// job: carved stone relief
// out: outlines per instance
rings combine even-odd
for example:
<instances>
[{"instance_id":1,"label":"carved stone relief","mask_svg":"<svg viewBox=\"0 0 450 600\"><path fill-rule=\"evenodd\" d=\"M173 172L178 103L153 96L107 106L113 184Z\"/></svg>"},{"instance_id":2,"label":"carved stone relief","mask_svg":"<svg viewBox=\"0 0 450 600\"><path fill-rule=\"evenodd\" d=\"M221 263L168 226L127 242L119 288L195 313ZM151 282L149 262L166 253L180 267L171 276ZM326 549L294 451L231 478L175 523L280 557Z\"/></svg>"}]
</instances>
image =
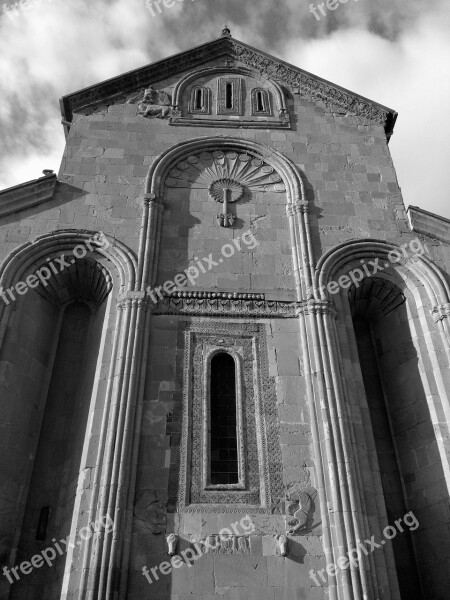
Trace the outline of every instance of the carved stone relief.
<instances>
[{"instance_id":1,"label":"carved stone relief","mask_svg":"<svg viewBox=\"0 0 450 600\"><path fill-rule=\"evenodd\" d=\"M162 119L167 118L172 115L172 101L170 95L163 91L154 90L152 86L149 86L138 94L133 96L126 101L132 104L138 102L138 113L146 117L154 117Z\"/></svg>"},{"instance_id":2,"label":"carved stone relief","mask_svg":"<svg viewBox=\"0 0 450 600\"><path fill-rule=\"evenodd\" d=\"M224 227L231 227L235 221L236 217L230 210L230 206L242 198L247 190L255 190L282 193L286 191L285 185L280 175L262 160L241 152L230 151L225 153L221 151L203 152L197 155L193 155L182 161L174 168L170 170L165 183L168 188L179 188L208 189L210 197L223 207L217 218L218 223Z\"/></svg>"},{"instance_id":3,"label":"carved stone relief","mask_svg":"<svg viewBox=\"0 0 450 600\"><path fill-rule=\"evenodd\" d=\"M316 490L309 488L308 491L294 492L291 493L286 502L286 508L289 528L287 532L291 535L299 535L301 531L307 530L308 524L308 520L311 516L313 504L313 500L316 495Z\"/></svg>"},{"instance_id":4,"label":"carved stone relief","mask_svg":"<svg viewBox=\"0 0 450 600\"><path fill-rule=\"evenodd\" d=\"M146 490L140 497L135 504L134 511L134 525L139 529L147 533L160 534L165 530L166 524L166 510L164 504L159 500L155 490Z\"/></svg>"}]
</instances>

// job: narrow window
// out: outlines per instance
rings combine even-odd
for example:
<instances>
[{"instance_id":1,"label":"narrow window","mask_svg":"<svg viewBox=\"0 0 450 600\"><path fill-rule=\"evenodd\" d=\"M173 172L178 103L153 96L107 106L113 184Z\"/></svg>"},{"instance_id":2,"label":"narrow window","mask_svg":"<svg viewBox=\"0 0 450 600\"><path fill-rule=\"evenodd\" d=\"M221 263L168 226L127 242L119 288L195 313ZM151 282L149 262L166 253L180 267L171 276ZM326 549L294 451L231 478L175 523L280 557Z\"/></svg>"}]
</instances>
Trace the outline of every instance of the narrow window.
<instances>
[{"instance_id":1,"label":"narrow window","mask_svg":"<svg viewBox=\"0 0 450 600\"><path fill-rule=\"evenodd\" d=\"M235 484L239 482L238 463L237 456L238 452L237 441L237 414L236 391L236 371L234 359L228 353L218 353L211 360L210 401L210 481L212 485Z\"/></svg>"},{"instance_id":2,"label":"narrow window","mask_svg":"<svg viewBox=\"0 0 450 600\"><path fill-rule=\"evenodd\" d=\"M36 540L40 541L44 541L46 537L46 532L48 523L49 513L49 507L43 507L41 510L36 535Z\"/></svg>"},{"instance_id":3,"label":"narrow window","mask_svg":"<svg viewBox=\"0 0 450 600\"><path fill-rule=\"evenodd\" d=\"M203 98L203 91L202 89L198 89L196 90L195 103L195 108L196 110L200 110L203 109L203 103L204 105Z\"/></svg>"},{"instance_id":4,"label":"narrow window","mask_svg":"<svg viewBox=\"0 0 450 600\"><path fill-rule=\"evenodd\" d=\"M263 99L263 95L261 91L258 91L257 94L257 111L260 112L265 112L265 108Z\"/></svg>"},{"instance_id":5,"label":"narrow window","mask_svg":"<svg viewBox=\"0 0 450 600\"><path fill-rule=\"evenodd\" d=\"M227 83L226 86L226 108L228 109L232 109L233 107L233 87L232 83Z\"/></svg>"}]
</instances>

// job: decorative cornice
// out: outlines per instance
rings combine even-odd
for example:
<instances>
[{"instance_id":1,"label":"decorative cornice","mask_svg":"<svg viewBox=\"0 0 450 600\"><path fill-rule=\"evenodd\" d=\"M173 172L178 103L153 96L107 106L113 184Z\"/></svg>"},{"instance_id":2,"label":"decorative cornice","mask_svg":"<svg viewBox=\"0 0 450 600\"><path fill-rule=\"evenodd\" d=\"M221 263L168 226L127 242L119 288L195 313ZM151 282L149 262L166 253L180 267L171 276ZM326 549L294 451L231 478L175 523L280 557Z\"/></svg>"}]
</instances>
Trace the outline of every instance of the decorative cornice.
<instances>
[{"instance_id":1,"label":"decorative cornice","mask_svg":"<svg viewBox=\"0 0 450 600\"><path fill-rule=\"evenodd\" d=\"M9 188L0 192L0 218L5 217L11 214L23 211L42 203L53 199L54 194L57 181L56 175L52 173L47 173L44 177Z\"/></svg>"},{"instance_id":2,"label":"decorative cornice","mask_svg":"<svg viewBox=\"0 0 450 600\"><path fill-rule=\"evenodd\" d=\"M199 316L248 318L253 317L286 318L295 318L301 303L289 301L266 300L263 294L249 294L202 292L177 292L161 300L155 309L154 315L173 314Z\"/></svg>"},{"instance_id":3,"label":"decorative cornice","mask_svg":"<svg viewBox=\"0 0 450 600\"><path fill-rule=\"evenodd\" d=\"M359 117L361 123L376 123L384 126L387 136L391 136L397 115L395 111L342 88L234 39L227 37L221 38L125 74L63 97L60 102L63 120L70 123L74 111L100 103L117 101L129 94L135 92L167 78L192 69L226 55L267 76L291 88L294 93L298 93L304 98L320 104L332 112L347 116Z\"/></svg>"}]
</instances>

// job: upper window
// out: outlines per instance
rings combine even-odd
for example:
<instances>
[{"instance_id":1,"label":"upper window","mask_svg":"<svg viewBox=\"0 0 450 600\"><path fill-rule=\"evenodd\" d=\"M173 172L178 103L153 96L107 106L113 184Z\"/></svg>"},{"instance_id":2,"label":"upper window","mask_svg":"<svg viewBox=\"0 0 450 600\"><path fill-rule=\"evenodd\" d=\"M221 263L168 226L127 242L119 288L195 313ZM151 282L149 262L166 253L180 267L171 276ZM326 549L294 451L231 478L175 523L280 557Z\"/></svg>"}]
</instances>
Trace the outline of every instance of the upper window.
<instances>
[{"instance_id":1,"label":"upper window","mask_svg":"<svg viewBox=\"0 0 450 600\"><path fill-rule=\"evenodd\" d=\"M261 88L257 88L252 90L251 96L252 108L252 115L271 115L272 113L270 100L271 100L269 91Z\"/></svg>"},{"instance_id":2,"label":"upper window","mask_svg":"<svg viewBox=\"0 0 450 600\"><path fill-rule=\"evenodd\" d=\"M238 456L237 415L236 388L236 373L235 362L230 354L221 352L213 356L211 361L210 386L210 485L226 485L239 483Z\"/></svg>"},{"instance_id":3,"label":"upper window","mask_svg":"<svg viewBox=\"0 0 450 600\"><path fill-rule=\"evenodd\" d=\"M191 92L190 107L190 113L210 114L210 90L206 87L197 85L193 87Z\"/></svg>"},{"instance_id":4,"label":"upper window","mask_svg":"<svg viewBox=\"0 0 450 600\"><path fill-rule=\"evenodd\" d=\"M217 114L242 115L242 80L239 78L219 78L218 83Z\"/></svg>"}]
</instances>

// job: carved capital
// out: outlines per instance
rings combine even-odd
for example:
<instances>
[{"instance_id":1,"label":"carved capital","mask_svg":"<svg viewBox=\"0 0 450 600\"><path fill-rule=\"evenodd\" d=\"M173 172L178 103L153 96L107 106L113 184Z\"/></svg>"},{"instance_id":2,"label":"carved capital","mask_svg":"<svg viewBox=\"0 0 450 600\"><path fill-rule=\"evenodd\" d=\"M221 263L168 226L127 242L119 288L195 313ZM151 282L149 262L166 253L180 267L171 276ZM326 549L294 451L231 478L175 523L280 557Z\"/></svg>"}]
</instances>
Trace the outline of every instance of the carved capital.
<instances>
[{"instance_id":1,"label":"carved capital","mask_svg":"<svg viewBox=\"0 0 450 600\"><path fill-rule=\"evenodd\" d=\"M291 203L286 206L286 212L289 217L290 217L296 214L304 214L308 212L308 202L304 200L298 200L298 201Z\"/></svg>"},{"instance_id":2,"label":"carved capital","mask_svg":"<svg viewBox=\"0 0 450 600\"><path fill-rule=\"evenodd\" d=\"M145 292L127 292L121 295L117 299L117 304L118 308L122 309L135 307L147 309L151 307L150 299Z\"/></svg>"},{"instance_id":3,"label":"carved capital","mask_svg":"<svg viewBox=\"0 0 450 600\"><path fill-rule=\"evenodd\" d=\"M311 315L327 315L333 318L337 317L336 316L336 310L333 302L324 300L318 300L312 299L303 304L299 305L296 309L296 316Z\"/></svg>"}]
</instances>

